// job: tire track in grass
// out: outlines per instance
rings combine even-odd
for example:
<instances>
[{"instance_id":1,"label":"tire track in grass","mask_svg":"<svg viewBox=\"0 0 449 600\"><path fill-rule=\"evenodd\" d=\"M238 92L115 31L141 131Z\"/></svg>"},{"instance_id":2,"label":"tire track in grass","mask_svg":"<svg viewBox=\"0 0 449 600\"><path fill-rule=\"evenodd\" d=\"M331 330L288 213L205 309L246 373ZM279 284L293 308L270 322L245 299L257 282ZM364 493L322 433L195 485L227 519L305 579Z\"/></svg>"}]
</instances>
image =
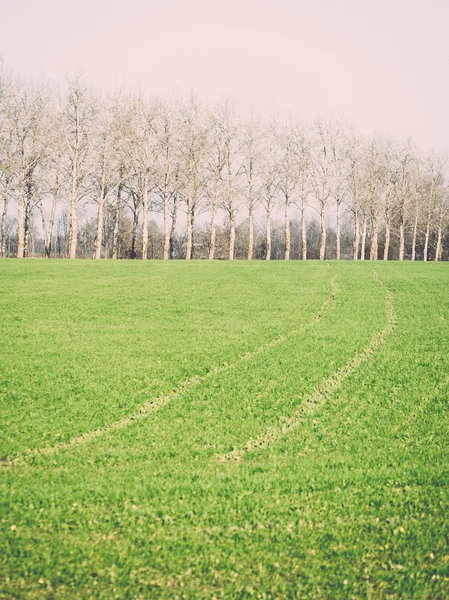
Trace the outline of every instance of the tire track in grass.
<instances>
[{"instance_id":1,"label":"tire track in grass","mask_svg":"<svg viewBox=\"0 0 449 600\"><path fill-rule=\"evenodd\" d=\"M414 422L425 413L426 413L430 404L437 398L439 393L446 388L449 384L449 375L446 378L439 382L435 388L431 392L427 397L422 398L420 403L415 406L414 410L411 411L406 419L398 425L391 430L391 434L395 435L404 429L404 425L409 425Z\"/></svg>"},{"instance_id":2,"label":"tire track in grass","mask_svg":"<svg viewBox=\"0 0 449 600\"><path fill-rule=\"evenodd\" d=\"M242 363L262 354L267 351L278 346L316 324L320 322L324 314L340 290L337 281L338 273L331 278L331 293L313 317L311 321L286 334L278 336L253 351L248 352L240 356L232 363L215 367L205 374L186 379L173 391L148 401L141 406L138 411L100 428L85 433L54 445L22 452L17 454L9 460L6 458L2 464L3 468L17 466L32 458L40 456L49 456L57 453L62 450L88 443L106 434L126 428L148 417L169 403L179 398L190 389L201 384L214 376L235 368Z\"/></svg>"},{"instance_id":3,"label":"tire track in grass","mask_svg":"<svg viewBox=\"0 0 449 600\"><path fill-rule=\"evenodd\" d=\"M387 324L383 330L376 332L370 344L359 354L349 361L346 365L339 369L316 388L311 394L303 400L299 408L290 417L280 417L277 424L267 429L263 434L246 442L243 446L225 454L215 457L221 462L239 462L246 454L270 447L299 426L306 418L316 412L344 382L347 378L359 368L362 363L367 361L385 342L387 338L396 326L396 316L394 308L394 295L390 288L380 280L378 273L374 271L374 277L386 292L386 310Z\"/></svg>"}]
</instances>

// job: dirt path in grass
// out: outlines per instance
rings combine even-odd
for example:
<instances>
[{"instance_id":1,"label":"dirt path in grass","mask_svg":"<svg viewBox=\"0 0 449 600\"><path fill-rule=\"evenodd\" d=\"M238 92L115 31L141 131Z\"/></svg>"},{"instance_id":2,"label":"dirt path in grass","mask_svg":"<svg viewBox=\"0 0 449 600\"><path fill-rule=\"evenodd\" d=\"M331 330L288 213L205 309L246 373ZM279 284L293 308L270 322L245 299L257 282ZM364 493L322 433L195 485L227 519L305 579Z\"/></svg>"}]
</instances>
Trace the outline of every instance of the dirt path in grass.
<instances>
[{"instance_id":1,"label":"dirt path in grass","mask_svg":"<svg viewBox=\"0 0 449 600\"><path fill-rule=\"evenodd\" d=\"M338 273L331 278L331 293L310 321L287 333L276 337L253 351L243 354L232 363L214 367L206 374L186 379L173 391L146 402L135 413L97 429L80 435L54 445L22 452L10 458L5 457L0 465L4 467L14 467L26 462L33 457L54 455L63 450L90 442L108 433L126 428L141 420L145 419L169 403L179 398L190 389L217 375L235 368L242 363L262 354L267 351L280 345L295 336L314 326L320 322L325 312L335 299L340 290L337 281L339 275Z\"/></svg>"},{"instance_id":2,"label":"dirt path in grass","mask_svg":"<svg viewBox=\"0 0 449 600\"><path fill-rule=\"evenodd\" d=\"M246 442L243 446L223 455L216 456L220 462L236 461L237 462L248 453L267 448L274 444L301 424L306 418L314 413L322 406L350 375L356 371L362 363L367 361L385 342L387 338L396 326L396 316L394 308L394 298L393 293L387 285L380 280L377 272L374 272L375 278L386 292L386 310L387 324L383 330L376 332L371 342L363 351L334 373L314 390L311 395L303 399L299 408L290 417L281 417L277 424L267 429L263 434Z\"/></svg>"}]
</instances>

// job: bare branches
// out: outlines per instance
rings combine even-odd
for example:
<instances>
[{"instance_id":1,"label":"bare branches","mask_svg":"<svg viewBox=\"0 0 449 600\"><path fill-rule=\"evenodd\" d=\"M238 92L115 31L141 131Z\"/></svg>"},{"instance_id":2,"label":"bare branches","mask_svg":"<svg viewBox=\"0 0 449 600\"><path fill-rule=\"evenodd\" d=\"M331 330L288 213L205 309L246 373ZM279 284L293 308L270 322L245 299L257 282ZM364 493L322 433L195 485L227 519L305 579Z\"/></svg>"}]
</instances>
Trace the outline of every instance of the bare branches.
<instances>
[{"instance_id":1,"label":"bare branches","mask_svg":"<svg viewBox=\"0 0 449 600\"><path fill-rule=\"evenodd\" d=\"M175 256L214 258L307 258L363 259L369 255L371 259L428 260L449 258L446 234L449 226L448 163L442 156L432 155L423 158L410 140L400 142L377 136L368 140L360 138L345 122L335 118L319 118L311 124L302 123L294 114L283 119L262 119L253 113L242 118L233 100L226 98L212 107L204 106L193 94L184 99L157 99L119 93L107 97L95 93L80 76L69 79L62 101L56 88L16 80L0 63L0 149L1 255L5 257L13 229L15 243L8 248L20 257L26 256L37 224L41 232L40 253L50 257L58 237L58 255L76 256L146 258L157 255L166 260ZM186 214L187 226L178 217Z\"/></svg>"}]
</instances>

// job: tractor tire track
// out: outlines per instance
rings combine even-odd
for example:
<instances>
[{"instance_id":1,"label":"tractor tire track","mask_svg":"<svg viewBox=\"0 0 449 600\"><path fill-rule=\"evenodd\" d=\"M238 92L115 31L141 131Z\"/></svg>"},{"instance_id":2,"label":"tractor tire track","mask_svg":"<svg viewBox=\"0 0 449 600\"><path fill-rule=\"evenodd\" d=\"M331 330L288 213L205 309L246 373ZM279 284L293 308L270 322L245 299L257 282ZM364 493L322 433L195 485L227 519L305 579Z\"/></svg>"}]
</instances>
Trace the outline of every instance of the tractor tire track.
<instances>
[{"instance_id":1,"label":"tractor tire track","mask_svg":"<svg viewBox=\"0 0 449 600\"><path fill-rule=\"evenodd\" d=\"M173 391L146 402L134 413L95 430L86 432L77 436L50 446L20 452L10 459L6 458L1 464L2 468L18 466L33 458L54 455L61 451L88 443L114 431L119 431L147 418L151 415L171 402L179 398L189 390L215 376L235 368L241 364L254 358L276 347L320 322L324 314L340 290L337 283L338 273L331 278L331 293L313 317L311 321L286 334L278 336L254 350L243 354L232 363L219 366L212 369L204 375L195 376L185 380Z\"/></svg>"},{"instance_id":2,"label":"tractor tire track","mask_svg":"<svg viewBox=\"0 0 449 600\"><path fill-rule=\"evenodd\" d=\"M316 412L344 382L352 374L378 350L384 343L396 326L396 316L394 308L394 298L393 293L387 285L380 280L376 271L374 277L386 292L386 310L387 324L383 330L376 332L370 344L359 354L349 361L346 365L339 369L315 389L311 394L303 400L299 408L290 417L281 417L276 425L269 428L261 435L246 442L243 446L223 455L215 457L221 462L239 462L246 454L270 447L299 426L305 419Z\"/></svg>"}]
</instances>

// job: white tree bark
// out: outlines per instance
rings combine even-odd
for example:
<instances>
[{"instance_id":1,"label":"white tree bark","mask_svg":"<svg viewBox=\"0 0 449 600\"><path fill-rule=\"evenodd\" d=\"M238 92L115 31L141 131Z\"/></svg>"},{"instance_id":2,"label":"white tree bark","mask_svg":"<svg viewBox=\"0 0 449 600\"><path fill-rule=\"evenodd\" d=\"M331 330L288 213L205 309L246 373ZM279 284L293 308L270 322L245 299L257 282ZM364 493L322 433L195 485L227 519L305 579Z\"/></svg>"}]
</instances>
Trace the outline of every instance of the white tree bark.
<instances>
[{"instance_id":1,"label":"white tree bark","mask_svg":"<svg viewBox=\"0 0 449 600\"><path fill-rule=\"evenodd\" d=\"M326 244L327 235L326 218L325 207L323 204L321 207L321 232L320 255L320 260L323 261L325 260Z\"/></svg>"},{"instance_id":2,"label":"white tree bark","mask_svg":"<svg viewBox=\"0 0 449 600\"><path fill-rule=\"evenodd\" d=\"M1 222L1 256L6 258L6 229L7 215L9 200L9 188L7 184L6 188L6 192L4 198L4 203Z\"/></svg>"},{"instance_id":3,"label":"white tree bark","mask_svg":"<svg viewBox=\"0 0 449 600\"><path fill-rule=\"evenodd\" d=\"M353 260L356 261L358 260L358 254L360 242L360 216L358 208L356 206L355 213L355 232L353 246Z\"/></svg>"},{"instance_id":4,"label":"white tree bark","mask_svg":"<svg viewBox=\"0 0 449 600\"><path fill-rule=\"evenodd\" d=\"M341 229L340 202L337 202L336 221L336 260L340 260L341 256Z\"/></svg>"},{"instance_id":5,"label":"white tree bark","mask_svg":"<svg viewBox=\"0 0 449 600\"><path fill-rule=\"evenodd\" d=\"M271 257L271 210L270 206L268 206L266 212L266 254L265 259L270 261Z\"/></svg>"},{"instance_id":6,"label":"white tree bark","mask_svg":"<svg viewBox=\"0 0 449 600\"><path fill-rule=\"evenodd\" d=\"M442 230L441 223L438 228L437 236L437 240L436 251L434 260L438 262L441 258L442 252Z\"/></svg>"},{"instance_id":7,"label":"white tree bark","mask_svg":"<svg viewBox=\"0 0 449 600\"><path fill-rule=\"evenodd\" d=\"M248 257L247 255L248 260L252 260L253 258L254 236L254 228L253 213L253 209L252 204L250 204L249 209L249 230L248 251Z\"/></svg>"},{"instance_id":8,"label":"white tree bark","mask_svg":"<svg viewBox=\"0 0 449 600\"><path fill-rule=\"evenodd\" d=\"M235 254L235 217L232 210L231 210L230 215L230 233L229 254L229 260L234 260Z\"/></svg>"},{"instance_id":9,"label":"white tree bark","mask_svg":"<svg viewBox=\"0 0 449 600\"><path fill-rule=\"evenodd\" d=\"M367 225L368 219L366 215L364 215L363 220L362 234L361 243L361 251L360 260L365 260L366 239L367 233Z\"/></svg>"},{"instance_id":10,"label":"white tree bark","mask_svg":"<svg viewBox=\"0 0 449 600\"><path fill-rule=\"evenodd\" d=\"M405 236L404 223L401 219L399 231L400 232L399 253L399 261L403 261L404 259L405 247Z\"/></svg>"},{"instance_id":11,"label":"white tree bark","mask_svg":"<svg viewBox=\"0 0 449 600\"><path fill-rule=\"evenodd\" d=\"M192 254L192 200L190 195L187 201L187 233L186 252L185 259L190 261Z\"/></svg>"},{"instance_id":12,"label":"white tree bark","mask_svg":"<svg viewBox=\"0 0 449 600\"><path fill-rule=\"evenodd\" d=\"M104 214L105 194L105 170L103 169L101 185L100 192L98 199L97 222L97 230L95 239L94 244L94 248L93 259L97 260L101 259L101 253L103 233L103 218Z\"/></svg>"},{"instance_id":13,"label":"white tree bark","mask_svg":"<svg viewBox=\"0 0 449 600\"><path fill-rule=\"evenodd\" d=\"M209 253L209 260L213 260L215 255L216 233L216 216L219 199L220 179L221 171L219 171L215 179L214 185L213 198L211 208L210 236Z\"/></svg>"},{"instance_id":14,"label":"white tree bark","mask_svg":"<svg viewBox=\"0 0 449 600\"><path fill-rule=\"evenodd\" d=\"M416 204L413 230L412 247L412 253L411 260L415 262L416 256L416 245L417 239L418 219L418 205Z\"/></svg>"},{"instance_id":15,"label":"white tree bark","mask_svg":"<svg viewBox=\"0 0 449 600\"><path fill-rule=\"evenodd\" d=\"M390 244L391 230L391 224L389 220L386 221L385 240L384 253L383 260L386 261L388 260L389 248Z\"/></svg>"},{"instance_id":16,"label":"white tree bark","mask_svg":"<svg viewBox=\"0 0 449 600\"><path fill-rule=\"evenodd\" d=\"M306 229L305 208L305 204L303 199L302 198L301 207L301 224L302 246L302 260L307 260L307 233Z\"/></svg>"},{"instance_id":17,"label":"white tree bark","mask_svg":"<svg viewBox=\"0 0 449 600\"><path fill-rule=\"evenodd\" d=\"M428 259L429 238L430 236L430 219L428 219L426 225L425 241L424 248L423 256L423 260L425 263Z\"/></svg>"},{"instance_id":18,"label":"white tree bark","mask_svg":"<svg viewBox=\"0 0 449 600\"><path fill-rule=\"evenodd\" d=\"M176 193L173 198L173 202L172 219L170 234L170 259L174 259L174 246L176 227L177 219L178 201Z\"/></svg>"},{"instance_id":19,"label":"white tree bark","mask_svg":"<svg viewBox=\"0 0 449 600\"><path fill-rule=\"evenodd\" d=\"M117 191L114 224L113 234L112 251L112 259L117 260L118 258L118 240L119 230L121 215L121 200L122 186L122 182L120 181Z\"/></svg>"},{"instance_id":20,"label":"white tree bark","mask_svg":"<svg viewBox=\"0 0 449 600\"><path fill-rule=\"evenodd\" d=\"M210 232L209 259L213 261L215 253L216 235L216 210L217 210L215 202L214 202L211 208L211 215Z\"/></svg>"},{"instance_id":21,"label":"white tree bark","mask_svg":"<svg viewBox=\"0 0 449 600\"><path fill-rule=\"evenodd\" d=\"M24 258L25 244L25 216L24 193L24 187L22 183L19 188L18 197L18 243L17 258Z\"/></svg>"},{"instance_id":22,"label":"white tree bark","mask_svg":"<svg viewBox=\"0 0 449 600\"><path fill-rule=\"evenodd\" d=\"M164 196L163 200L164 204L164 229L163 252L163 260L169 260L170 242L170 230L169 201L168 182L166 179L165 183Z\"/></svg>"},{"instance_id":23,"label":"white tree bark","mask_svg":"<svg viewBox=\"0 0 449 600\"><path fill-rule=\"evenodd\" d=\"M284 260L290 260L291 237L290 234L290 226L289 205L289 201L286 201L285 204L285 249Z\"/></svg>"},{"instance_id":24,"label":"white tree bark","mask_svg":"<svg viewBox=\"0 0 449 600\"><path fill-rule=\"evenodd\" d=\"M377 220L376 218L372 218L372 230L371 241L370 256L370 260L378 261L378 229L379 225Z\"/></svg>"},{"instance_id":25,"label":"white tree bark","mask_svg":"<svg viewBox=\"0 0 449 600\"><path fill-rule=\"evenodd\" d=\"M142 227L142 260L146 260L148 257L148 212L149 208L148 187L148 182L146 178L145 180L143 192L143 204Z\"/></svg>"}]
</instances>

